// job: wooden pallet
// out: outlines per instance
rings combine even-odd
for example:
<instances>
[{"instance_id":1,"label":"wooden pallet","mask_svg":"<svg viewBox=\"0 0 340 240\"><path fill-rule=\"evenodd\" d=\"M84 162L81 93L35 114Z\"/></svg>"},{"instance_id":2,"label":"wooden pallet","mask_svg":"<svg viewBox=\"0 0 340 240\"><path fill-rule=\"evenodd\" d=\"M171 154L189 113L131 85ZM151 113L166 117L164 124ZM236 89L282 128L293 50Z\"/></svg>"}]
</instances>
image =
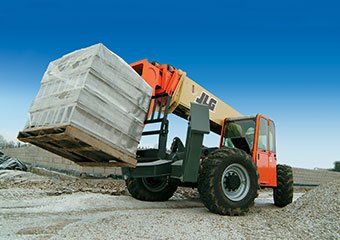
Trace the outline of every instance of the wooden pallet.
<instances>
[{"instance_id":1,"label":"wooden pallet","mask_svg":"<svg viewBox=\"0 0 340 240\"><path fill-rule=\"evenodd\" d=\"M134 158L89 134L71 125L59 125L61 126L45 127L38 127L29 129L19 132L18 139L24 142L27 142L42 148L72 161L83 166L106 166L125 167L123 166L131 167L135 167L138 161Z\"/></svg>"}]
</instances>

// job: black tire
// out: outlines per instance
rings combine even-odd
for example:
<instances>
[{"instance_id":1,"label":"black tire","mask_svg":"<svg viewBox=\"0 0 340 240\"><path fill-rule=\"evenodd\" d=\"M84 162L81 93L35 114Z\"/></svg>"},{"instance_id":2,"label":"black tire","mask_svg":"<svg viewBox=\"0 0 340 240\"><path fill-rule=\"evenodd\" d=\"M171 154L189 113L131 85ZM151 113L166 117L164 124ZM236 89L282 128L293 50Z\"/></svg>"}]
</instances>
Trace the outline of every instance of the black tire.
<instances>
[{"instance_id":1,"label":"black tire","mask_svg":"<svg viewBox=\"0 0 340 240\"><path fill-rule=\"evenodd\" d=\"M259 187L258 180L258 175L255 164L252 161L251 156L242 150L233 148L223 148L212 152L202 163L200 170L198 182L198 190L202 201L209 211L222 215L244 215L254 203L254 199L258 196L257 192ZM237 174L238 168L241 169L242 174ZM240 193L238 197L233 195L234 191L236 193ZM242 185L241 181L242 175L244 182ZM239 180L237 180L237 175Z\"/></svg>"},{"instance_id":2,"label":"black tire","mask_svg":"<svg viewBox=\"0 0 340 240\"><path fill-rule=\"evenodd\" d=\"M273 189L274 200L274 204L279 207L284 207L289 204L292 203L293 199L293 174L292 169L290 166L286 165L277 165L277 185L278 186Z\"/></svg>"},{"instance_id":3,"label":"black tire","mask_svg":"<svg viewBox=\"0 0 340 240\"><path fill-rule=\"evenodd\" d=\"M168 177L158 177L156 178L128 178L126 181L126 185L130 194L135 198L139 200L146 201L166 201L171 198L177 189L177 185L173 183L173 181Z\"/></svg>"}]
</instances>

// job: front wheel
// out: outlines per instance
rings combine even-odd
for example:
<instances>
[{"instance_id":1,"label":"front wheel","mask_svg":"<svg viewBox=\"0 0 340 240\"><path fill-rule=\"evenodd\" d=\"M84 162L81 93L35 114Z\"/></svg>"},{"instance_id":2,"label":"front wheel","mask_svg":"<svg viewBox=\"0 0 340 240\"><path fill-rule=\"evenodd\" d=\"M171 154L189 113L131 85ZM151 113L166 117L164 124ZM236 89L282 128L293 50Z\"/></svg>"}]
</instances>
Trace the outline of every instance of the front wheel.
<instances>
[{"instance_id":1,"label":"front wheel","mask_svg":"<svg viewBox=\"0 0 340 240\"><path fill-rule=\"evenodd\" d=\"M166 201L171 198L177 189L177 185L173 183L173 181L168 177L149 177L147 178L128 178L126 181L126 185L130 194L135 198L139 200L146 201Z\"/></svg>"},{"instance_id":2,"label":"front wheel","mask_svg":"<svg viewBox=\"0 0 340 240\"><path fill-rule=\"evenodd\" d=\"M289 204L292 203L293 197L293 174L292 169L290 166L286 165L279 165L278 163L277 168L277 187L275 187L273 191L274 199L274 204L279 207L284 207Z\"/></svg>"},{"instance_id":3,"label":"front wheel","mask_svg":"<svg viewBox=\"0 0 340 240\"><path fill-rule=\"evenodd\" d=\"M255 166L251 159L251 156L242 150L233 148L222 148L224 149L219 149L210 154L202 163L199 176L198 185L198 190L203 203L211 212L223 215L244 215L254 203L254 199L257 197L258 183L258 174Z\"/></svg>"}]
</instances>

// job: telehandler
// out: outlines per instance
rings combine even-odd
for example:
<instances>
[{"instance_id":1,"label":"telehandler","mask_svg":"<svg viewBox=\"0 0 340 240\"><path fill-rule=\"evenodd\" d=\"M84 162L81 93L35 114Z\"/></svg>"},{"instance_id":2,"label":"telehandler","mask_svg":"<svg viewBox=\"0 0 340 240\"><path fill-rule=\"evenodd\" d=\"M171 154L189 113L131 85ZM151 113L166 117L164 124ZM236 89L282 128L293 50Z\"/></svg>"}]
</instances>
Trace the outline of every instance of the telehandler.
<instances>
[{"instance_id":1,"label":"telehandler","mask_svg":"<svg viewBox=\"0 0 340 240\"><path fill-rule=\"evenodd\" d=\"M146 59L128 65L118 56L101 44L97 44L66 55L50 63L44 75L41 88L30 109L30 116L25 129L18 134L18 140L31 143L70 160L81 166L120 166L129 191L134 198L146 201L165 201L172 197L178 186L197 188L203 203L211 212L223 215L243 215L252 206L260 188L273 188L274 204L282 208L293 201L293 179L291 167L277 164L275 140L275 126L272 120L261 114L245 116L240 113L189 78L186 73L169 65L150 62ZM172 113L189 121L185 143L175 136L168 151L167 147L169 124L168 115ZM153 149L141 149L136 151L141 136L158 136L158 147ZM203 137L211 131L220 135L219 147L210 148L203 146ZM140 91L145 86L148 91Z\"/></svg>"},{"instance_id":2,"label":"telehandler","mask_svg":"<svg viewBox=\"0 0 340 240\"><path fill-rule=\"evenodd\" d=\"M131 64L132 68L154 89L145 125L158 124L159 128L149 131L144 131L142 136L153 135L158 135L158 148L137 150L137 168L123 168L123 174L129 192L134 198L145 201L165 201L172 197L178 186L197 188L203 203L211 212L223 215L244 215L254 203L259 188L273 188L274 202L276 206L283 207L292 202L293 194L293 178L291 166L277 164L275 140L275 125L272 120L261 114L244 116L195 82L186 76L186 73L169 65L150 62L146 59ZM173 139L170 150L167 150L168 131L169 125L168 116L171 113L188 120L188 126L185 144L177 137ZM202 146L204 135L211 131L220 135L219 147L209 148Z\"/></svg>"}]
</instances>

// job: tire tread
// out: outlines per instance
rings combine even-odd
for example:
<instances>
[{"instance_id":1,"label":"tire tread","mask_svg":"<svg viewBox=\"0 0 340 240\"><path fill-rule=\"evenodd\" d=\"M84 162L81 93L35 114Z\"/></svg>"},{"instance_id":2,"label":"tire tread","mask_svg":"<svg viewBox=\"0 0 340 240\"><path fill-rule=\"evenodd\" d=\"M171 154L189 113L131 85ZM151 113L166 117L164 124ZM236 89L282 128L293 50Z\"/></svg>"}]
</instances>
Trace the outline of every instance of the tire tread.
<instances>
[{"instance_id":1,"label":"tire tread","mask_svg":"<svg viewBox=\"0 0 340 240\"><path fill-rule=\"evenodd\" d=\"M211 212L223 215L236 216L245 215L246 212L248 212L250 207L254 205L254 200L257 196L258 182L258 178L259 176L255 165L251 159L251 156L242 150L234 148L223 148L215 151L210 154L202 163L198 181L198 190L200 194L201 199L203 203ZM251 165L251 167L255 170L256 174L256 179L257 183L256 187L256 191L254 195L247 205L243 206L236 207L228 206L216 195L214 188L214 178L216 173L226 159L234 158L232 157L236 156Z\"/></svg>"},{"instance_id":2,"label":"tire tread","mask_svg":"<svg viewBox=\"0 0 340 240\"><path fill-rule=\"evenodd\" d=\"M284 207L292 202L293 198L293 174L292 169L290 166L286 165L282 165L278 164L277 167L277 186L274 190L274 204L279 207Z\"/></svg>"},{"instance_id":3,"label":"tire tread","mask_svg":"<svg viewBox=\"0 0 340 240\"><path fill-rule=\"evenodd\" d=\"M126 181L126 185L129 192L134 198L143 201L166 201L170 199L173 195L177 189L177 185L172 182L171 179L168 180L169 182L167 186L162 190L158 192L152 192L150 191L145 187L143 182L141 178L128 178Z\"/></svg>"}]
</instances>

